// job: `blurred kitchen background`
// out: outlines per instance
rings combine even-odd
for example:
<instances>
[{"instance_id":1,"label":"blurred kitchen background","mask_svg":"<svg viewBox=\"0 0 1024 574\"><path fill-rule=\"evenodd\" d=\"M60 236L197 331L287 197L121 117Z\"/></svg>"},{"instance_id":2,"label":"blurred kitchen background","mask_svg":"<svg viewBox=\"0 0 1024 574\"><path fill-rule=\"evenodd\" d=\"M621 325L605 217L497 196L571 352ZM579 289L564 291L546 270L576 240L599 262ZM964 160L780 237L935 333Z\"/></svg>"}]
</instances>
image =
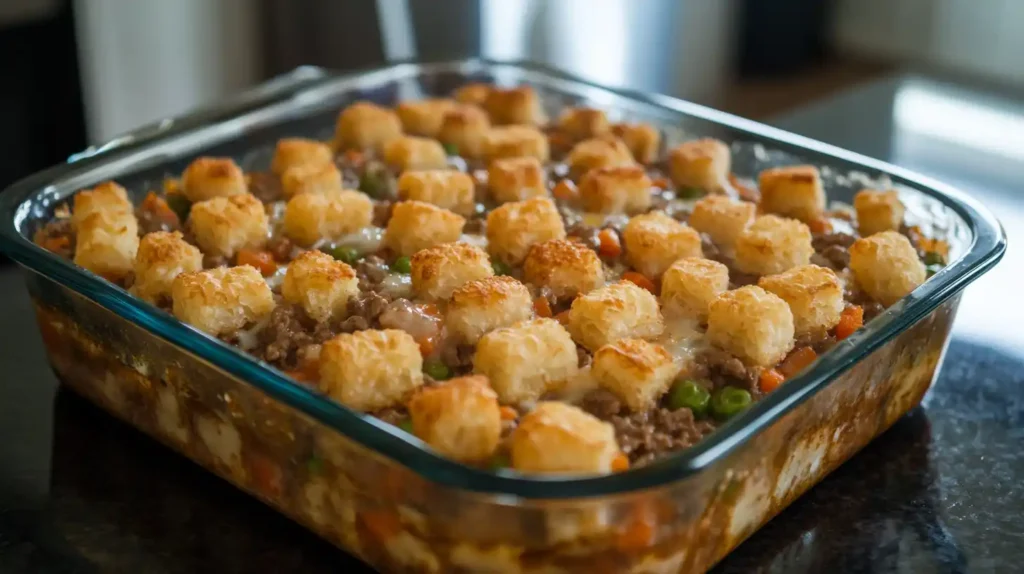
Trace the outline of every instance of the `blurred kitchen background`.
<instances>
[{"instance_id":1,"label":"blurred kitchen background","mask_svg":"<svg viewBox=\"0 0 1024 574\"><path fill-rule=\"evenodd\" d=\"M0 155L0 187L97 142L147 122L208 103L304 63L342 70L372 66L388 60L415 58L431 59L472 55L543 62L605 84L666 93L767 122L929 174L966 188L999 213L1014 240L1015 229L1024 229L1024 209L1017 189L1024 178L1024 47L1024 0L143 0L0 0ZM997 310L992 305L1011 296L1018 263L1012 248L1006 264L983 280L986 296L966 297L957 332L1022 352L1024 339L1010 329L1024 320L1024 309Z\"/></svg>"}]
</instances>

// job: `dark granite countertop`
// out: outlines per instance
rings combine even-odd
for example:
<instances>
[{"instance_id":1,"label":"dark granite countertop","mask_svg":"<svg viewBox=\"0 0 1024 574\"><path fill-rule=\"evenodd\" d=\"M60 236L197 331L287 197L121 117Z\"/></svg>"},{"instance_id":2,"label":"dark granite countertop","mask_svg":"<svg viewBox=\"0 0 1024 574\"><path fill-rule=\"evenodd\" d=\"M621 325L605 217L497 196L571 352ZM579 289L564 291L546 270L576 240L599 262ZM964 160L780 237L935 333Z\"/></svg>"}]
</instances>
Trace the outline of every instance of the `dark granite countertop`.
<instances>
[{"instance_id":1,"label":"dark granite countertop","mask_svg":"<svg viewBox=\"0 0 1024 574\"><path fill-rule=\"evenodd\" d=\"M14 268L0 269L0 490L0 573L126 572L173 573L325 572L356 571L366 567L195 465L68 392L60 391L46 364L25 292ZM981 329L977 315L985 307L977 302L998 287L983 280L967 292L941 374L925 402L734 551L715 571L725 572L1017 572L1024 565L1024 354L1003 333ZM782 126L814 136L822 116L812 114L779 121ZM831 119L865 99L860 98L821 113Z\"/></svg>"}]
</instances>

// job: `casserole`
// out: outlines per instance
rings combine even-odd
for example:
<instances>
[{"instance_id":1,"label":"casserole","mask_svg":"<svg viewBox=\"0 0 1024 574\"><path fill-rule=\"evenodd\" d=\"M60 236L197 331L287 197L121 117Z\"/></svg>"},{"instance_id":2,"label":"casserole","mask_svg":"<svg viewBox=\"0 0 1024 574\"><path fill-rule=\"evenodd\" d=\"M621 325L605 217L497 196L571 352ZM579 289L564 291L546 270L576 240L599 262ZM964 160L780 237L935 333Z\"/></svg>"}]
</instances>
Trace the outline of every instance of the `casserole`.
<instances>
[{"instance_id":1,"label":"casserole","mask_svg":"<svg viewBox=\"0 0 1024 574\"><path fill-rule=\"evenodd\" d=\"M371 72L337 77L311 77L308 71L244 98L242 109L236 104L147 130L16 185L2 196L4 248L23 266L54 369L67 385L379 568L400 570L549 571L606 568L618 571L697 571L707 569L759 526L918 403L934 377L946 344L960 289L997 262L1006 246L1001 230L990 214L964 195L891 166L670 98L617 93L530 66L469 61L437 64L402 64ZM75 191L115 177L138 195L200 153L235 156L244 166L269 160L266 144L295 133L321 138L335 111L357 98L391 102L445 93L469 81L532 84L552 110L580 100L661 126L670 142L697 134L731 141L735 172L748 177L770 166L797 163L818 165L832 197L848 200L865 185L898 189L913 221L950 245L950 264L796 377L690 449L631 471L593 478L537 478L471 468L437 456L395 428L332 403L217 340L200 334L105 282L36 247L28 238Z\"/></svg>"}]
</instances>

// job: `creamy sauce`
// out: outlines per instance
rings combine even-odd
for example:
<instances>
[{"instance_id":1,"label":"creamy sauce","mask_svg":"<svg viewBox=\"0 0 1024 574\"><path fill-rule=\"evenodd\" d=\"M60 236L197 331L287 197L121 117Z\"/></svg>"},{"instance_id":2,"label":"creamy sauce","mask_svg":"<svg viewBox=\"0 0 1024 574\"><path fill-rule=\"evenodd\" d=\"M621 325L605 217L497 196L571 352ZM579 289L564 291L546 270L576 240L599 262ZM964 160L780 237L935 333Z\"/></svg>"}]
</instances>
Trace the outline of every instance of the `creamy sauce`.
<instances>
[{"instance_id":1,"label":"creamy sauce","mask_svg":"<svg viewBox=\"0 0 1024 574\"><path fill-rule=\"evenodd\" d=\"M360 253L366 254L375 253L380 250L384 237L385 230L379 227L368 226L355 233L343 236L333 241L326 240L322 240L316 243L313 247L318 249L325 246L342 247L350 247L356 250Z\"/></svg>"},{"instance_id":2,"label":"creamy sauce","mask_svg":"<svg viewBox=\"0 0 1024 574\"><path fill-rule=\"evenodd\" d=\"M281 287L288 268L288 264L281 264L273 274L265 279L272 291L277 292L279 291Z\"/></svg>"},{"instance_id":3,"label":"creamy sauce","mask_svg":"<svg viewBox=\"0 0 1024 574\"><path fill-rule=\"evenodd\" d=\"M380 283L380 291L389 295L393 298L411 298L412 294L411 279L410 275L397 273L389 273L387 277Z\"/></svg>"},{"instance_id":4,"label":"creamy sauce","mask_svg":"<svg viewBox=\"0 0 1024 574\"><path fill-rule=\"evenodd\" d=\"M691 367L696 357L708 348L708 344L703 330L695 319L690 317L674 317L670 315L666 319L666 328L664 333L656 342L660 344L671 354L678 365L682 368L684 373Z\"/></svg>"},{"instance_id":5,"label":"creamy sauce","mask_svg":"<svg viewBox=\"0 0 1024 574\"><path fill-rule=\"evenodd\" d=\"M244 350L251 350L255 348L259 345L260 334L269 322L269 316L247 328L239 330L236 335L239 347Z\"/></svg>"}]
</instances>

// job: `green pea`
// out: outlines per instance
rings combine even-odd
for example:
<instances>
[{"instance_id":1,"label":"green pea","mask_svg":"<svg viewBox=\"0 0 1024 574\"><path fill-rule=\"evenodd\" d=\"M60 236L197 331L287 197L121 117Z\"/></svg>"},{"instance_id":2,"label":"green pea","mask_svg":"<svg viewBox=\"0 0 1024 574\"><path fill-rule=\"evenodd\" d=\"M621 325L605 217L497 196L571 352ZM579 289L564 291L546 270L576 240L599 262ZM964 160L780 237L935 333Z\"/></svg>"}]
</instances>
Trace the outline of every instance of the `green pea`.
<instances>
[{"instance_id":1,"label":"green pea","mask_svg":"<svg viewBox=\"0 0 1024 574\"><path fill-rule=\"evenodd\" d=\"M446 380L451 377L451 372L447 365L440 361L436 360L427 360L423 366L423 372L436 381Z\"/></svg>"},{"instance_id":2,"label":"green pea","mask_svg":"<svg viewBox=\"0 0 1024 574\"><path fill-rule=\"evenodd\" d=\"M362 175L359 184L359 190L371 197L376 198L383 198L386 194L386 183L381 176L376 174L367 172Z\"/></svg>"},{"instance_id":3,"label":"green pea","mask_svg":"<svg viewBox=\"0 0 1024 574\"><path fill-rule=\"evenodd\" d=\"M442 145L443 146L447 155L452 156L459 156L459 149L457 145L448 143Z\"/></svg>"},{"instance_id":4,"label":"green pea","mask_svg":"<svg viewBox=\"0 0 1024 574\"><path fill-rule=\"evenodd\" d=\"M411 259L407 256L403 256L398 258L397 258L391 266L392 271L403 274L409 274L411 271Z\"/></svg>"},{"instance_id":5,"label":"green pea","mask_svg":"<svg viewBox=\"0 0 1024 574\"><path fill-rule=\"evenodd\" d=\"M309 459L307 462L307 468L310 474L318 474L322 473L323 469L323 460L314 454Z\"/></svg>"},{"instance_id":6,"label":"green pea","mask_svg":"<svg viewBox=\"0 0 1024 574\"><path fill-rule=\"evenodd\" d=\"M711 397L709 407L712 415L719 420L726 420L734 416L746 408L751 404L752 400L751 394L746 390L730 386L726 386L716 391Z\"/></svg>"},{"instance_id":7,"label":"green pea","mask_svg":"<svg viewBox=\"0 0 1024 574\"><path fill-rule=\"evenodd\" d=\"M943 255L939 253L935 252L926 252L923 258L923 261L926 266L936 265L941 266L945 265L945 259Z\"/></svg>"},{"instance_id":8,"label":"green pea","mask_svg":"<svg viewBox=\"0 0 1024 574\"><path fill-rule=\"evenodd\" d=\"M681 187L676 190L676 196L681 199L697 199L706 195L706 191L700 188L694 187Z\"/></svg>"},{"instance_id":9,"label":"green pea","mask_svg":"<svg viewBox=\"0 0 1024 574\"><path fill-rule=\"evenodd\" d=\"M492 267L495 274L501 276L510 275L511 269L508 265L495 259L492 263Z\"/></svg>"},{"instance_id":10,"label":"green pea","mask_svg":"<svg viewBox=\"0 0 1024 574\"><path fill-rule=\"evenodd\" d=\"M944 266L939 264L926 265L927 277L931 277L940 271Z\"/></svg>"},{"instance_id":11,"label":"green pea","mask_svg":"<svg viewBox=\"0 0 1024 574\"><path fill-rule=\"evenodd\" d=\"M683 408L690 408L695 417L701 417L706 413L711 396L708 390L693 380L683 380L675 383L669 392L668 402L670 409L675 410Z\"/></svg>"},{"instance_id":12,"label":"green pea","mask_svg":"<svg viewBox=\"0 0 1024 574\"><path fill-rule=\"evenodd\" d=\"M398 428L409 434L414 435L413 424L411 418L406 418L401 421L397 424Z\"/></svg>"},{"instance_id":13,"label":"green pea","mask_svg":"<svg viewBox=\"0 0 1024 574\"><path fill-rule=\"evenodd\" d=\"M184 224L189 216L192 204L185 196L179 193L173 193L166 196L166 201L168 206L177 216L180 223Z\"/></svg>"},{"instance_id":14,"label":"green pea","mask_svg":"<svg viewBox=\"0 0 1024 574\"><path fill-rule=\"evenodd\" d=\"M360 253L354 248L346 246L336 246L326 250L327 253L336 259L352 265L357 262L361 257Z\"/></svg>"},{"instance_id":15,"label":"green pea","mask_svg":"<svg viewBox=\"0 0 1024 574\"><path fill-rule=\"evenodd\" d=\"M503 468L507 468L511 466L511 462L506 454L502 453L497 453L491 460L488 466L492 470L498 470Z\"/></svg>"}]
</instances>

